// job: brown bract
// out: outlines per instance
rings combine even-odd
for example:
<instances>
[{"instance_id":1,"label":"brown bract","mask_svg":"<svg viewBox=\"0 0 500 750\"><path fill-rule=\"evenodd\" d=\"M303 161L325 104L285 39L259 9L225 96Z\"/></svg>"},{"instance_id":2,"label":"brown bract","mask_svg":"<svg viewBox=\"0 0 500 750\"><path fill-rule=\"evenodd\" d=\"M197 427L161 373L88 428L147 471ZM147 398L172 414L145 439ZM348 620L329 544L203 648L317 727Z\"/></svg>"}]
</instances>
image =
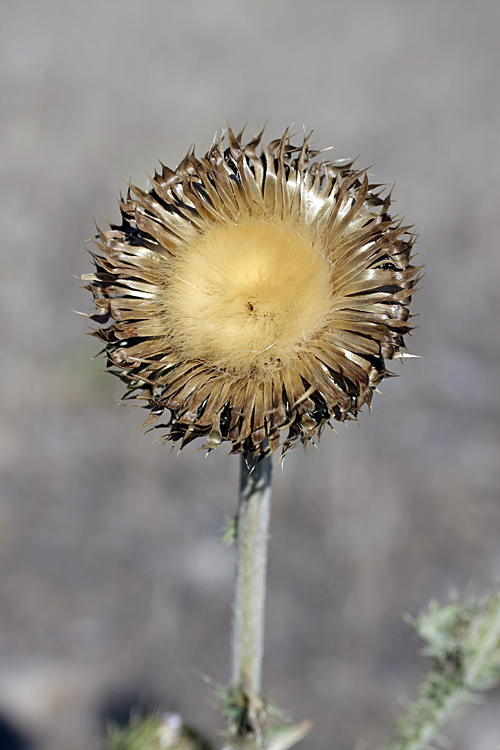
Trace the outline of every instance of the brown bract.
<instances>
[{"instance_id":1,"label":"brown bract","mask_svg":"<svg viewBox=\"0 0 500 750\"><path fill-rule=\"evenodd\" d=\"M228 130L226 141L218 136L207 154L199 160L191 151L174 172L163 165L161 174L155 174L149 193L131 185L125 200L121 200L122 223L95 238L100 255L93 254L97 272L84 275L98 311L90 317L103 326L93 333L105 341L109 370L127 382L126 398L142 400L150 412L145 424L150 425L169 409L166 439L184 444L203 436L209 451L224 441L231 442L231 451L262 455L279 447L281 433L283 452L299 442L305 445L331 421L356 418L363 404L370 404L373 390L388 373L384 363L398 354L408 331L409 305L419 269L409 264L413 238L406 228L389 216L390 195L384 197L351 162L314 161L320 152L311 148L308 136L300 146L292 146L288 133L262 148L262 132L247 144Z\"/></svg>"}]
</instances>

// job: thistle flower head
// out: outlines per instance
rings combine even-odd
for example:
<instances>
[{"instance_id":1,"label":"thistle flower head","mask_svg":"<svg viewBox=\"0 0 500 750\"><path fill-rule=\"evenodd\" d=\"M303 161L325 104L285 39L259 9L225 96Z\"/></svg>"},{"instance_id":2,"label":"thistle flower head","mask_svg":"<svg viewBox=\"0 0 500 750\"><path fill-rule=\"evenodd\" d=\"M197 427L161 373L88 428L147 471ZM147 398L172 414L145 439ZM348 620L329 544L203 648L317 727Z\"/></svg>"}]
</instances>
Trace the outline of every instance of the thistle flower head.
<instances>
[{"instance_id":1,"label":"thistle flower head","mask_svg":"<svg viewBox=\"0 0 500 750\"><path fill-rule=\"evenodd\" d=\"M370 404L374 388L388 373L384 363L399 353L408 332L409 304L419 269L409 264L413 239L406 228L389 217L390 195L384 197L350 161L315 161L319 153L311 147L309 137L294 147L287 130L283 137L262 148L262 132L247 144L229 129L226 137L217 137L206 155L199 160L191 150L174 172L165 166L152 178L149 193L131 185L121 205L122 222L95 238L100 255L93 254L96 272L84 275L98 311L90 316L102 326L94 333L105 342L109 370L127 382L126 397L141 400L150 411L146 424L152 424L167 409L170 415L165 438L184 445L201 436L209 450L228 440L233 451L261 455L312 440L329 421L356 418L363 404Z\"/></svg>"}]
</instances>

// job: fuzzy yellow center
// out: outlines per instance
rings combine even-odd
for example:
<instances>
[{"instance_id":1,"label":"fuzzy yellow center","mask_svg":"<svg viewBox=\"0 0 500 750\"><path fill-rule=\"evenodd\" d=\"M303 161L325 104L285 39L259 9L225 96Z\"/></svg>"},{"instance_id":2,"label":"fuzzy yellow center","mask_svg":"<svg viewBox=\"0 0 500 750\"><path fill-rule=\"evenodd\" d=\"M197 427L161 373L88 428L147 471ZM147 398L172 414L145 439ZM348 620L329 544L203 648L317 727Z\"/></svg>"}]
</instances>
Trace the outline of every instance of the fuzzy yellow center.
<instances>
[{"instance_id":1,"label":"fuzzy yellow center","mask_svg":"<svg viewBox=\"0 0 500 750\"><path fill-rule=\"evenodd\" d=\"M170 344L185 358L201 360L214 367L237 376L261 378L278 368L289 365L297 358L301 348L327 324L332 300L331 264L295 227L283 224L270 224L249 219L236 225L215 226L203 239L184 248L169 265L165 280L159 289L157 300L168 331Z\"/></svg>"}]
</instances>

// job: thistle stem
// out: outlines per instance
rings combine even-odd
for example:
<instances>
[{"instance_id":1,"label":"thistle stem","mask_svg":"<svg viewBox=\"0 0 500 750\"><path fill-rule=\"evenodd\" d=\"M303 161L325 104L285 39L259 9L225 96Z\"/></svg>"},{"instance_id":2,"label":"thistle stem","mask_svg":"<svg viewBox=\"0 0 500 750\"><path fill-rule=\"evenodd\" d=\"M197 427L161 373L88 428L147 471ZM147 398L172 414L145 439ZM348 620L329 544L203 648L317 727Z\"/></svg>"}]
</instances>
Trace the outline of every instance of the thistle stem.
<instances>
[{"instance_id":1,"label":"thistle stem","mask_svg":"<svg viewBox=\"0 0 500 750\"><path fill-rule=\"evenodd\" d=\"M264 639L264 624L266 581L267 549L271 495L272 457L266 457L258 462L254 457L244 455L241 459L241 467L236 540L237 558L233 605L232 658L231 682L239 687L249 696L260 695Z\"/></svg>"}]
</instances>

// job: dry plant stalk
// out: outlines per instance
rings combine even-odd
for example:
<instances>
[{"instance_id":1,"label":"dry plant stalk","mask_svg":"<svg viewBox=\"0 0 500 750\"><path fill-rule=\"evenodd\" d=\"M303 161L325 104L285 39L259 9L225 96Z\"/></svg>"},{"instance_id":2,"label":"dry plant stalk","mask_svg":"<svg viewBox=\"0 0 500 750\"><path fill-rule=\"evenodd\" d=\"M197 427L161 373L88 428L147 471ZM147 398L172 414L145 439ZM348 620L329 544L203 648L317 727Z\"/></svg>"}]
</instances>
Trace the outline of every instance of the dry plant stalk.
<instances>
[{"instance_id":1,"label":"dry plant stalk","mask_svg":"<svg viewBox=\"0 0 500 750\"><path fill-rule=\"evenodd\" d=\"M98 308L90 317L101 326L93 333L103 341L110 371L127 383L125 398L139 401L150 411L145 424L166 429L165 440L180 443L180 448L201 437L208 452L225 442L251 466L262 462L253 476L244 470L239 505L238 560L234 611L232 680L245 706L235 732L262 740L260 685L262 656L266 550L270 495L270 457L281 445L282 455L299 443L307 446L330 422L356 419L363 404L370 405L374 389L388 373L385 361L403 356L404 336L409 333L409 306L420 269L410 264L413 240L408 227L390 217L390 195L383 196L379 186L370 184L365 171L355 169L352 161L320 161L308 135L296 146L288 132L263 147L262 132L246 143L228 128L199 160L191 150L175 171L164 166L152 179L149 192L131 185L120 205L122 222L99 234L95 241L100 254L92 253L96 271L83 276ZM307 731L303 725L279 739L281 749ZM167 424L155 424L166 409L170 415Z\"/></svg>"},{"instance_id":2,"label":"dry plant stalk","mask_svg":"<svg viewBox=\"0 0 500 750\"><path fill-rule=\"evenodd\" d=\"M268 532L270 515L272 467L271 457L269 456L259 462L242 460L237 522L237 556L233 610L232 655L231 683L240 685L249 696L259 696L261 691L262 666L264 645L264 626Z\"/></svg>"}]
</instances>

